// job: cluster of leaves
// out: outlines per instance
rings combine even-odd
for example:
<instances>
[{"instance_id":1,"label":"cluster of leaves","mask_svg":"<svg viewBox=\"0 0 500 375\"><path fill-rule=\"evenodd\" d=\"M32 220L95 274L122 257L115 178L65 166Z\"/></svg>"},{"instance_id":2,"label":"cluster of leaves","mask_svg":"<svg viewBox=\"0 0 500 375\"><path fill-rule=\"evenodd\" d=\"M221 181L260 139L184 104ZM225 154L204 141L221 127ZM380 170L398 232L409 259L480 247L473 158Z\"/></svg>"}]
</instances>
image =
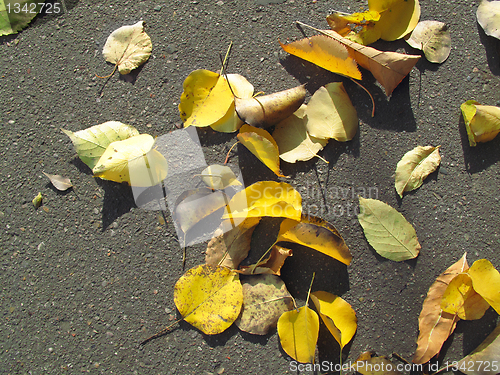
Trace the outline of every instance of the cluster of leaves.
<instances>
[{"instance_id":1,"label":"cluster of leaves","mask_svg":"<svg viewBox=\"0 0 500 375\"><path fill-rule=\"evenodd\" d=\"M350 264L352 257L346 244L334 226L320 218L302 216L301 196L292 186L284 182L260 181L230 196L225 191L226 187L242 185L228 166L211 165L200 174L207 187L186 191L177 198L174 216L182 232L186 234L205 218L222 221L207 246L205 264L189 269L175 284L174 301L183 319L207 334L218 334L234 323L243 331L261 335L276 325L282 346L286 353L299 362L314 362L320 318L342 348L352 339L357 327L356 314L345 300L326 291L309 293L305 305L299 308L279 277L281 268L292 252L285 243L295 243L318 251L346 265ZM205 70L195 70L185 79L179 109L184 126L208 127L221 132L238 132L237 139L278 176L285 177L280 173L279 159L292 163L311 159L319 153L331 138L344 142L353 139L358 127L357 114L341 83L331 83L317 90L306 105L304 85L268 95L254 96L254 88L244 76L224 73L224 66L220 74ZM394 40L412 34L406 40L412 45L421 47L430 61L443 62L449 54L450 38L443 24L418 24L420 13L418 0L368 1L369 11L352 15L334 14L327 18L332 30L316 30L322 34L281 46L284 50L334 72L356 79L362 79L357 64L371 71L389 95L414 66L420 56L383 52L361 44L378 39ZM469 269L464 258L442 274L430 289L419 320L420 334L414 363L425 363L438 353L443 343L452 332L458 319L479 319L490 305L499 312L500 275L487 260L476 261ZM137 186L151 186L161 183L167 176L167 161L155 148L153 137L125 124L111 121L76 132L63 130L71 139L81 160L90 167L96 177ZM359 198L361 211L358 218L368 241L379 254L396 262L417 257L421 248L415 230L398 211L379 200ZM124 75L148 59L152 46L141 21L134 25L122 27L111 34L102 53ZM419 146L404 155L395 168L395 189L400 196L421 186L425 178L440 165L439 147ZM461 106L471 146L493 139L500 131L500 109L468 101ZM251 250L251 238L255 229L267 217L282 218L276 239L255 264L241 266ZM481 348L463 360L487 355L500 345L496 329ZM64 189L69 183L58 176L48 175L52 182ZM379 362L387 359L362 355L357 361ZM317 313L308 306L311 298ZM265 128L275 127L272 135ZM33 205L41 204L41 196Z\"/></svg>"},{"instance_id":2,"label":"cluster of leaves","mask_svg":"<svg viewBox=\"0 0 500 375\"><path fill-rule=\"evenodd\" d=\"M426 363L439 352L443 344L454 330L458 320L479 320L490 306L498 313L500 313L500 274L488 260L484 259L476 260L469 269L465 255L440 275L429 289L419 317L419 329L420 333L417 342L417 348L412 362L419 364ZM497 327L478 348L459 362L458 368L468 374L481 373L481 363L498 360L500 344L500 329ZM467 363L464 369L460 366ZM473 363L473 368L468 364ZM492 369L493 373L497 372Z\"/></svg>"},{"instance_id":3,"label":"cluster of leaves","mask_svg":"<svg viewBox=\"0 0 500 375\"><path fill-rule=\"evenodd\" d=\"M281 268L287 257L292 256L292 250L286 247L286 243L295 243L318 251L346 265L350 264L352 257L348 248L338 231L329 223L322 219L309 216L302 216L302 203L300 194L289 184L281 182L260 181L238 192L230 200L220 199L224 204L223 221L207 246L206 263L188 270L175 284L174 301L184 320L207 334L217 334L228 328L233 322L242 330L249 333L262 335L277 325L283 349L293 358L301 362L314 362L315 348L319 331L319 316L307 305L297 309L294 300L279 277ZM311 294L311 298L326 326L342 347L352 339L357 327L355 311L342 298L325 291L318 291ZM244 266L240 265L250 252L252 234L264 217L283 217L276 240L255 264ZM187 197L179 202L175 212L176 219L186 232L209 214L215 215L214 199L206 200L206 207L200 206L200 201L196 204L197 210L186 208L192 201L188 192Z\"/></svg>"}]
</instances>

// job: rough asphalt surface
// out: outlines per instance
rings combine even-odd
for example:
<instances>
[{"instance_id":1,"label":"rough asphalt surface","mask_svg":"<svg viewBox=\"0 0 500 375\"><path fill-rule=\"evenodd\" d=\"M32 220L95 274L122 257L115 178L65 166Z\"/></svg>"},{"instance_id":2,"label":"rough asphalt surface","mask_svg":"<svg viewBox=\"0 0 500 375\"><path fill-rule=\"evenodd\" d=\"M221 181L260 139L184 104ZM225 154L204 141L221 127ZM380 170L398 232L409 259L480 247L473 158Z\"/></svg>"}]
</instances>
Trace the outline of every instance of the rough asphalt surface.
<instances>
[{"instance_id":1,"label":"rough asphalt surface","mask_svg":"<svg viewBox=\"0 0 500 375\"><path fill-rule=\"evenodd\" d=\"M130 187L93 178L90 170L78 159L71 143L59 128L75 131L111 120L126 122L142 132L161 137L181 124L177 108L184 78L195 69L204 68L216 71L230 41L234 43L228 71L245 75L258 91L270 93L306 83L309 94L328 82L342 80L358 113L361 127L354 140L344 144L331 141L321 155L331 163L315 160L290 165L282 163L283 172L303 196L304 211L316 214L337 226L354 256L348 268L299 246L283 268L283 277L293 295L304 301L312 272L318 273L313 289L341 294L356 311L359 325L356 336L344 352L344 362L352 361L363 351L374 350L377 354L391 356L394 351L410 361L415 350L420 309L428 289L437 276L468 251L469 263L486 257L500 270L500 239L499 234L500 138L470 149L458 106L470 98L489 105L500 105L500 41L486 36L474 18L479 1L421 1L421 20L435 19L449 24L453 46L449 59L439 66L422 59L389 99L367 71L363 83L376 98L376 116L370 118L371 104L367 95L351 82L284 53L277 42L302 38L296 20L327 29L325 18L332 9L348 12L360 11L366 1L334 1L271 0L67 1L65 13L40 17L18 35L0 38L0 179L1 286L0 372L6 374L291 374L290 358L282 350L275 330L263 338L246 334L233 327L221 335L209 337L183 322L170 333L141 347L137 344L176 319L172 288L182 272L182 256L168 211L166 224L156 212L137 208ZM368 244L354 213L358 206L357 194L367 197L369 193L399 210L416 228L422 251L416 260L397 263L379 257ZM107 74L114 68L100 54L106 38L115 28L144 20L153 43L153 54L145 65L129 77L114 76L106 82L94 76ZM420 189L399 199L394 188L394 171L399 158L417 145L441 145L442 165ZM495 327L498 316L491 308L481 320L461 322L442 350L441 361L457 361L474 349ZM207 163L222 163L235 136L201 130L199 134ZM275 177L241 146L230 159L241 167L246 184ZM338 363L338 345L322 326L317 360ZM51 187L42 171L70 177L76 189L61 194ZM203 263L206 243L187 248L187 268ZM418 54L403 41L376 44L376 48ZM35 211L31 201L40 191L44 196L43 207ZM254 237L266 239L266 230L260 229Z\"/></svg>"}]
</instances>

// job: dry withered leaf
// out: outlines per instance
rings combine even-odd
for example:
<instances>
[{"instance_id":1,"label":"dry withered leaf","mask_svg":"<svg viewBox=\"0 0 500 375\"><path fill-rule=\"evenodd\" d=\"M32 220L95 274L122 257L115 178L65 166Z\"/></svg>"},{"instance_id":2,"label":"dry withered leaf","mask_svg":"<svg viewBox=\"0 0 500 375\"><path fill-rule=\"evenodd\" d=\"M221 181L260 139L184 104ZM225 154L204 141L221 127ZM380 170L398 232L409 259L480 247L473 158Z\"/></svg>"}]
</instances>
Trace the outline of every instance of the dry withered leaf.
<instances>
[{"instance_id":1,"label":"dry withered leaf","mask_svg":"<svg viewBox=\"0 0 500 375\"><path fill-rule=\"evenodd\" d=\"M419 335L417 341L417 348L413 359L413 363L420 364L426 363L440 351L443 344L453 331L459 318L457 315L446 313L441 308L441 304L442 298L449 284L455 276L467 270L468 266L465 253L462 258L437 277L436 281L432 284L423 303L422 310L419 317Z\"/></svg>"},{"instance_id":2,"label":"dry withered leaf","mask_svg":"<svg viewBox=\"0 0 500 375\"><path fill-rule=\"evenodd\" d=\"M273 275L265 274L242 278L243 296L243 304L240 317L234 322L241 330L252 334L263 335L267 334L271 328L275 327L279 318L284 312L289 311L293 308L293 299L282 280L278 277Z\"/></svg>"},{"instance_id":3,"label":"dry withered leaf","mask_svg":"<svg viewBox=\"0 0 500 375\"><path fill-rule=\"evenodd\" d=\"M218 265L225 266L232 269L237 269L241 261L246 258L250 249L251 238L255 228L260 221L261 218L249 217L232 229L226 230L231 224L229 220L222 222L220 227L216 231L208 244L206 252L206 263L210 265Z\"/></svg>"},{"instance_id":4,"label":"dry withered leaf","mask_svg":"<svg viewBox=\"0 0 500 375\"><path fill-rule=\"evenodd\" d=\"M49 174L42 172L46 177L48 177L52 184L57 190L64 191L72 187L74 187L73 186L70 179L59 175L55 175Z\"/></svg>"}]
</instances>

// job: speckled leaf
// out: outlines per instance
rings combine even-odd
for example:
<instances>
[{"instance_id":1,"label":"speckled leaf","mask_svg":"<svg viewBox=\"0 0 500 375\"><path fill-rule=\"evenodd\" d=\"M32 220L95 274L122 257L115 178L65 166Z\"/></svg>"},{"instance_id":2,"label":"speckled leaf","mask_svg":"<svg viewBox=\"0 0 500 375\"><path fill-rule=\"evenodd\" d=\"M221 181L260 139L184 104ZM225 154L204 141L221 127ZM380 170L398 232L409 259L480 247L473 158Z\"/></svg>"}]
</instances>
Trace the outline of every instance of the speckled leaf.
<instances>
[{"instance_id":1,"label":"speckled leaf","mask_svg":"<svg viewBox=\"0 0 500 375\"><path fill-rule=\"evenodd\" d=\"M436 170L442 160L439 153L439 146L435 147L429 146L418 146L412 150L407 152L397 164L395 175L395 188L400 197L403 197L403 193L414 190L420 187L427 176Z\"/></svg>"},{"instance_id":2,"label":"speckled leaf","mask_svg":"<svg viewBox=\"0 0 500 375\"><path fill-rule=\"evenodd\" d=\"M282 314L278 321L278 333L283 350L291 357L297 361L303 363L313 363L315 356L315 350L319 332L319 318L315 311L306 306L304 306L296 310L289 311Z\"/></svg>"},{"instance_id":3,"label":"speckled leaf","mask_svg":"<svg viewBox=\"0 0 500 375\"><path fill-rule=\"evenodd\" d=\"M446 313L441 308L441 304L442 298L450 282L459 274L467 270L468 266L465 253L462 258L437 277L435 282L431 286L423 303L421 312L419 316L419 335L417 341L417 348L413 359L413 363L422 364L427 362L433 357L440 352L442 345L455 329L456 324L459 319L457 315Z\"/></svg>"},{"instance_id":4,"label":"speckled leaf","mask_svg":"<svg viewBox=\"0 0 500 375\"><path fill-rule=\"evenodd\" d=\"M324 323L330 332L342 348L350 342L356 332L357 326L357 318L355 312L352 308L351 305L341 298L325 291L315 291L310 297L321 317Z\"/></svg>"},{"instance_id":5,"label":"speckled leaf","mask_svg":"<svg viewBox=\"0 0 500 375\"><path fill-rule=\"evenodd\" d=\"M374 199L366 199L359 196L360 208L360 212L358 218L368 242L375 250L380 255L391 260L400 261L411 259L417 256L421 247L418 241L415 230L409 222L405 219L403 215L396 210L385 203Z\"/></svg>"},{"instance_id":6,"label":"speckled leaf","mask_svg":"<svg viewBox=\"0 0 500 375\"><path fill-rule=\"evenodd\" d=\"M239 316L243 300L243 296L242 287L237 273L225 267L204 265L200 265L189 270L176 282L174 290L174 301L176 306L184 320L208 335L217 334L226 330Z\"/></svg>"},{"instance_id":7,"label":"speckled leaf","mask_svg":"<svg viewBox=\"0 0 500 375\"><path fill-rule=\"evenodd\" d=\"M486 34L487 35L500 39L500 1L491 1L483 0L480 4L477 10L476 14L478 22L481 26Z\"/></svg>"},{"instance_id":8,"label":"speckled leaf","mask_svg":"<svg viewBox=\"0 0 500 375\"><path fill-rule=\"evenodd\" d=\"M140 134L134 127L115 121L109 121L77 132L73 132L63 129L61 129L71 140L80 159L88 166L93 169L108 146L113 142L127 139Z\"/></svg>"},{"instance_id":9,"label":"speckled leaf","mask_svg":"<svg viewBox=\"0 0 500 375\"><path fill-rule=\"evenodd\" d=\"M122 26L111 33L107 39L102 52L107 61L117 65L120 74L127 74L147 61L151 54L152 48L151 38L144 32L144 21L140 21L133 25Z\"/></svg>"},{"instance_id":10,"label":"speckled leaf","mask_svg":"<svg viewBox=\"0 0 500 375\"><path fill-rule=\"evenodd\" d=\"M290 311L293 307L293 300L284 283L279 277L272 275L254 275L256 276L246 277L242 280L243 294L243 304L240 317L234 322L241 330L252 334L263 335L267 334L270 329L276 327L279 317L285 312Z\"/></svg>"},{"instance_id":11,"label":"speckled leaf","mask_svg":"<svg viewBox=\"0 0 500 375\"><path fill-rule=\"evenodd\" d=\"M278 237L276 242L283 241L295 243L311 248L329 256L349 266L352 256L342 237L335 227L326 221L316 217L304 215L299 222L290 219L286 219L281 223Z\"/></svg>"},{"instance_id":12,"label":"speckled leaf","mask_svg":"<svg viewBox=\"0 0 500 375\"><path fill-rule=\"evenodd\" d=\"M414 48L419 49L423 51L427 60L433 63L443 63L448 57L451 50L451 38L450 33L446 24L438 21L426 20L428 21L420 21L410 35L406 40L407 43Z\"/></svg>"},{"instance_id":13,"label":"speckled leaf","mask_svg":"<svg viewBox=\"0 0 500 375\"><path fill-rule=\"evenodd\" d=\"M474 320L482 318L486 311L491 306L473 289L472 280L468 274L459 274L451 281L443 295L441 303L441 308L444 312L456 315L461 319L466 320Z\"/></svg>"},{"instance_id":14,"label":"speckled leaf","mask_svg":"<svg viewBox=\"0 0 500 375\"><path fill-rule=\"evenodd\" d=\"M206 263L210 265L219 265L234 269L238 268L241 261L246 258L250 250L251 238L254 230L261 218L253 218L251 217L246 219L237 226L227 231L231 224L229 220L222 222L220 227L216 231L208 244L206 252Z\"/></svg>"}]
</instances>

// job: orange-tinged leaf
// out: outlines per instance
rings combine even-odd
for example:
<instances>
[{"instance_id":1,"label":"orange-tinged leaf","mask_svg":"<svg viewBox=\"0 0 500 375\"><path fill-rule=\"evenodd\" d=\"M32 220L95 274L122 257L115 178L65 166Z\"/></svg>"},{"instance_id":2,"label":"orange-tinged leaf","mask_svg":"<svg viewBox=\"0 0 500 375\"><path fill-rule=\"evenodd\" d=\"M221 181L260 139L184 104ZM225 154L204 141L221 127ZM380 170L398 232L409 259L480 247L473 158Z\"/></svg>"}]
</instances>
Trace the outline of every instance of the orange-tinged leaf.
<instances>
[{"instance_id":1,"label":"orange-tinged leaf","mask_svg":"<svg viewBox=\"0 0 500 375\"><path fill-rule=\"evenodd\" d=\"M318 291L311 294L311 298L323 321L340 346L342 348L350 342L356 331L357 327L357 318L355 312L349 303L348 303L340 297L324 291Z\"/></svg>"},{"instance_id":2,"label":"orange-tinged leaf","mask_svg":"<svg viewBox=\"0 0 500 375\"><path fill-rule=\"evenodd\" d=\"M279 276L281 268L288 257L292 255L292 250L277 245L273 245L272 249L269 257L263 260L257 264L248 266L243 266L238 272L246 275L257 274L273 274Z\"/></svg>"},{"instance_id":3,"label":"orange-tinged leaf","mask_svg":"<svg viewBox=\"0 0 500 375\"><path fill-rule=\"evenodd\" d=\"M417 340L417 348L413 360L414 363L421 364L426 363L440 351L443 344L455 328L456 322L460 319L457 315L446 313L441 308L441 301L446 290L449 284L457 275L466 271L468 267L465 253L463 257L438 276L436 280L431 286L423 303L422 310L419 317L419 336Z\"/></svg>"},{"instance_id":4,"label":"orange-tinged leaf","mask_svg":"<svg viewBox=\"0 0 500 375\"><path fill-rule=\"evenodd\" d=\"M287 354L295 360L302 363L313 363L315 356L315 349L318 338L319 330L319 318L317 314L306 305L296 310L289 311L282 314L278 321L277 328L282 348Z\"/></svg>"},{"instance_id":5,"label":"orange-tinged leaf","mask_svg":"<svg viewBox=\"0 0 500 375\"><path fill-rule=\"evenodd\" d=\"M364 68L370 71L377 80L384 88L388 97L397 86L412 69L420 57L416 55L409 55L392 52L383 52L354 42L344 37L332 30L321 30L299 22L299 24L306 26L331 38L346 46L350 54L356 61L360 65Z\"/></svg>"},{"instance_id":6,"label":"orange-tinged leaf","mask_svg":"<svg viewBox=\"0 0 500 375\"><path fill-rule=\"evenodd\" d=\"M456 315L461 319L466 320L474 320L482 318L486 311L491 306L473 289L472 280L468 274L459 274L451 281L443 295L441 303L441 307L444 312Z\"/></svg>"},{"instance_id":7,"label":"orange-tinged leaf","mask_svg":"<svg viewBox=\"0 0 500 375\"><path fill-rule=\"evenodd\" d=\"M272 137L266 130L258 128L245 124L240 128L240 132L237 136L238 140L253 154L263 163L277 175L277 176L284 177L280 172L279 161L279 152L277 144Z\"/></svg>"},{"instance_id":8,"label":"orange-tinged leaf","mask_svg":"<svg viewBox=\"0 0 500 375\"><path fill-rule=\"evenodd\" d=\"M377 80L384 88L388 96L406 76L409 73L420 58L418 55L409 55L393 52L385 52L377 50L371 47L365 46L351 41L330 30L323 30L325 34L347 46L350 53L360 66L370 71Z\"/></svg>"},{"instance_id":9,"label":"orange-tinged leaf","mask_svg":"<svg viewBox=\"0 0 500 375\"><path fill-rule=\"evenodd\" d=\"M485 259L480 259L473 263L473 265L469 268L468 273L471 279L474 290L484 298L496 312L500 314L500 274L489 260Z\"/></svg>"},{"instance_id":10,"label":"orange-tinged leaf","mask_svg":"<svg viewBox=\"0 0 500 375\"><path fill-rule=\"evenodd\" d=\"M280 228L276 242L285 241L299 244L314 249L335 259L349 266L352 256L342 237L335 227L326 221L316 217L303 215L300 221L286 219L281 223Z\"/></svg>"},{"instance_id":11,"label":"orange-tinged leaf","mask_svg":"<svg viewBox=\"0 0 500 375\"><path fill-rule=\"evenodd\" d=\"M355 61L349 54L345 46L336 41L321 35L307 38L284 45L280 42L281 47L287 52L291 54L313 63L323 68L332 72L356 79L361 79L362 77Z\"/></svg>"}]
</instances>

